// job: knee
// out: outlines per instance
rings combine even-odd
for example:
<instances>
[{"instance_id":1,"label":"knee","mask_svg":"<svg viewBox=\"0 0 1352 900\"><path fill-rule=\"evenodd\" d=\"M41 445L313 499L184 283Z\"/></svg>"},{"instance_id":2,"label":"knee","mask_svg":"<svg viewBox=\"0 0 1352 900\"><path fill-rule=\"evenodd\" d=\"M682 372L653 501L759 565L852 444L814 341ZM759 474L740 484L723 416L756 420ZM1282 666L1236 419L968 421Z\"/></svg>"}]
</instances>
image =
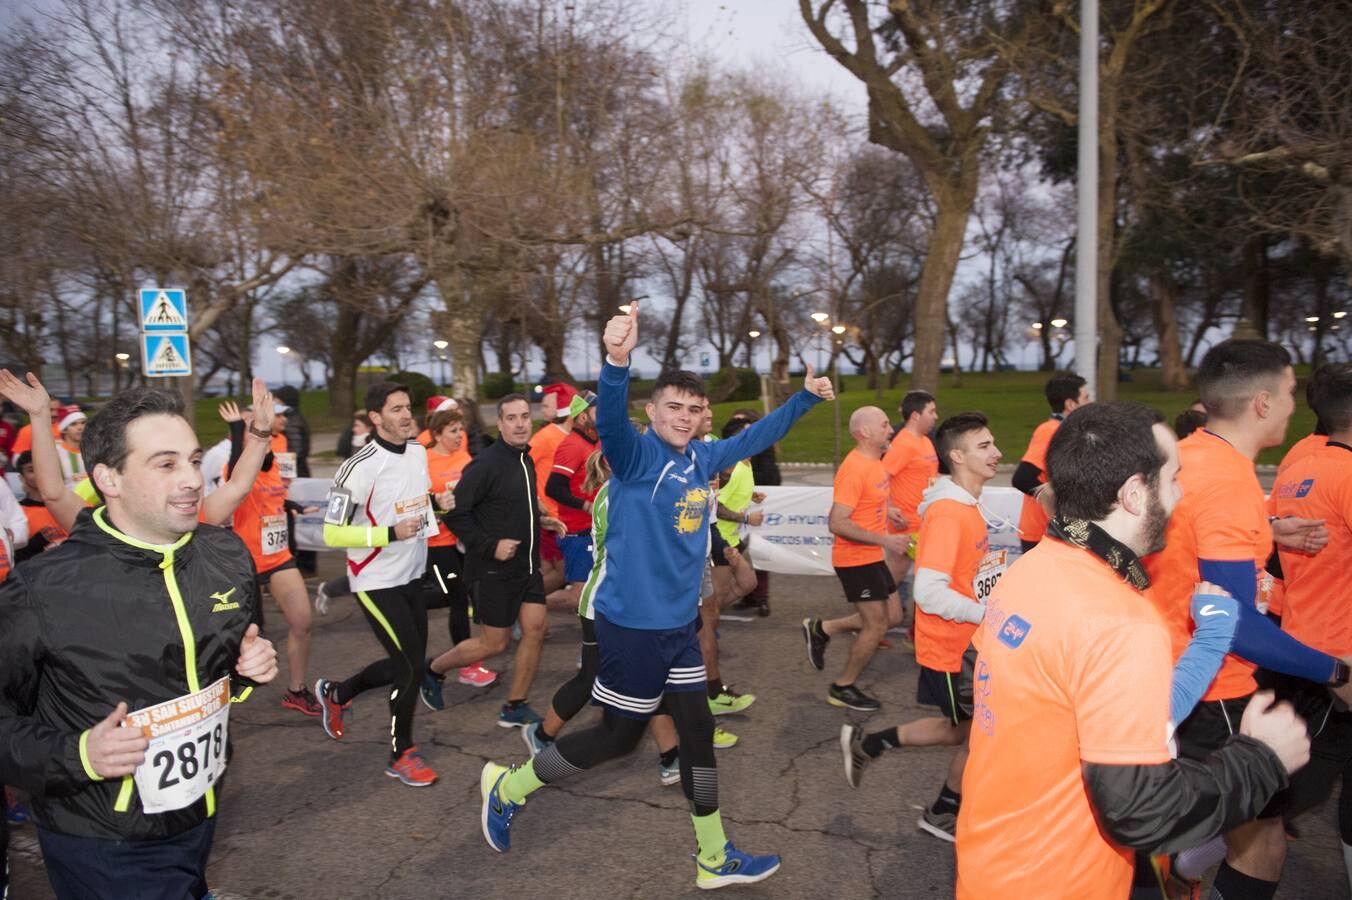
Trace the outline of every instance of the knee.
<instances>
[{"instance_id":1,"label":"knee","mask_svg":"<svg viewBox=\"0 0 1352 900\"><path fill-rule=\"evenodd\" d=\"M485 645L486 654L491 656L501 654L507 650L510 642L510 631L506 629L493 629L483 635L482 639Z\"/></svg>"}]
</instances>

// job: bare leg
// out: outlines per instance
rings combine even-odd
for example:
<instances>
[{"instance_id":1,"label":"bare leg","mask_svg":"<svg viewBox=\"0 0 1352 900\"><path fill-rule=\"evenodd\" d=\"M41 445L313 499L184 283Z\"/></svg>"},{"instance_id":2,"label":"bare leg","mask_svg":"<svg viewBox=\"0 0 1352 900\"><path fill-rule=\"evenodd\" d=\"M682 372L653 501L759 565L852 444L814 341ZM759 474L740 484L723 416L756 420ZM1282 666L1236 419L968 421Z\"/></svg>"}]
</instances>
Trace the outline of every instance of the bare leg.
<instances>
[{"instance_id":1,"label":"bare leg","mask_svg":"<svg viewBox=\"0 0 1352 900\"><path fill-rule=\"evenodd\" d=\"M512 680L511 689L508 696L508 701L525 699L538 669L544 635L547 612L546 605L537 603L525 603L521 605L519 617L522 633L513 661Z\"/></svg>"},{"instance_id":2,"label":"bare leg","mask_svg":"<svg viewBox=\"0 0 1352 900\"><path fill-rule=\"evenodd\" d=\"M288 628L286 651L288 666L288 685L291 691L299 691L304 687L311 639L312 623L309 596L300 572L294 568L274 573L269 582L269 589L281 609Z\"/></svg>"},{"instance_id":3,"label":"bare leg","mask_svg":"<svg viewBox=\"0 0 1352 900\"><path fill-rule=\"evenodd\" d=\"M886 611L884 601L870 601L855 602L856 610L862 621L862 625L852 645L844 670L836 683L842 687L854 684L877 650L879 641L883 638L887 625Z\"/></svg>"},{"instance_id":4,"label":"bare leg","mask_svg":"<svg viewBox=\"0 0 1352 900\"><path fill-rule=\"evenodd\" d=\"M430 668L435 674L442 675L454 669L458 669L490 658L504 652L510 644L511 629L481 626L480 633L461 642L432 661Z\"/></svg>"}]
</instances>

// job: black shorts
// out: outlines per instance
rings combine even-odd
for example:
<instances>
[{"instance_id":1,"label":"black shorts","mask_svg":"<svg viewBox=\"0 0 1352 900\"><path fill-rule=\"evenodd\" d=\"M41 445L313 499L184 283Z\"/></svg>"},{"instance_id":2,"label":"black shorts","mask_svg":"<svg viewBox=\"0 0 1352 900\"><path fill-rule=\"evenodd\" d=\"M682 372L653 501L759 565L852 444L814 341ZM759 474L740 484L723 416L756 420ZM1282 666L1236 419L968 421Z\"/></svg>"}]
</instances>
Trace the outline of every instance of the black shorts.
<instances>
[{"instance_id":1,"label":"black shorts","mask_svg":"<svg viewBox=\"0 0 1352 900\"><path fill-rule=\"evenodd\" d=\"M1200 701L1192 712L1178 727L1175 735L1180 757L1203 761L1228 741L1231 736L1238 733L1243 713L1253 695L1219 701Z\"/></svg>"},{"instance_id":2,"label":"black shorts","mask_svg":"<svg viewBox=\"0 0 1352 900\"><path fill-rule=\"evenodd\" d=\"M256 582L259 587L267 586L275 573L290 569L298 569L296 559L292 558L281 564L256 575Z\"/></svg>"},{"instance_id":3,"label":"black shorts","mask_svg":"<svg viewBox=\"0 0 1352 900\"><path fill-rule=\"evenodd\" d=\"M726 567L731 565L726 556L724 551L731 546L744 556L747 554L748 540L743 540L737 544L730 544L719 535L713 543L713 548L710 555L712 564L716 567Z\"/></svg>"},{"instance_id":4,"label":"black shorts","mask_svg":"<svg viewBox=\"0 0 1352 900\"><path fill-rule=\"evenodd\" d=\"M463 556L455 545L428 546L427 564L424 578L427 589L427 609L435 609L465 605L469 602L463 574Z\"/></svg>"},{"instance_id":5,"label":"black shorts","mask_svg":"<svg viewBox=\"0 0 1352 900\"><path fill-rule=\"evenodd\" d=\"M546 604L542 575L538 571L532 574L505 576L486 573L471 584L471 590L475 620L485 627L509 628L517 622L521 606L525 603Z\"/></svg>"},{"instance_id":6,"label":"black shorts","mask_svg":"<svg viewBox=\"0 0 1352 900\"><path fill-rule=\"evenodd\" d=\"M885 601L889 595L897 589L885 562L880 561L859 566L843 567L835 567L835 571L844 590L846 600L850 602Z\"/></svg>"},{"instance_id":7,"label":"black shorts","mask_svg":"<svg viewBox=\"0 0 1352 900\"><path fill-rule=\"evenodd\" d=\"M1259 670L1255 675L1263 689L1274 689L1278 699L1290 702L1299 716L1305 721L1311 740L1310 761L1290 777L1289 785L1273 798L1259 817L1266 818L1279 816L1294 817L1317 806L1330 796L1341 778L1352 777L1352 712L1337 709L1328 688L1302 679Z\"/></svg>"},{"instance_id":8,"label":"black shorts","mask_svg":"<svg viewBox=\"0 0 1352 900\"><path fill-rule=\"evenodd\" d=\"M977 654L974 647L969 646L963 655L961 671L953 673L944 672L921 666L918 677L916 698L918 703L939 708L945 717L955 726L973 719L973 676Z\"/></svg>"}]
</instances>

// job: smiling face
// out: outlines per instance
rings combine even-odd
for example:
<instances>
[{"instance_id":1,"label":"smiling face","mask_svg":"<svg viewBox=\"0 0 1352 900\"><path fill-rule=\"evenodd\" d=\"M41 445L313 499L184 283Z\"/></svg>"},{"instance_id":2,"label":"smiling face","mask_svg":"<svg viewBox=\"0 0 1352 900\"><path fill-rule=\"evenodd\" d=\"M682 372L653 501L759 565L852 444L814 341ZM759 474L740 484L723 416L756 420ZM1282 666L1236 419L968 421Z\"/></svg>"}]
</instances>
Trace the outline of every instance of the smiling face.
<instances>
[{"instance_id":1,"label":"smiling face","mask_svg":"<svg viewBox=\"0 0 1352 900\"><path fill-rule=\"evenodd\" d=\"M679 452L684 452L690 441L696 438L696 432L702 421L708 404L706 398L671 387L666 387L646 405L646 412L653 429L662 440Z\"/></svg>"},{"instance_id":2,"label":"smiling face","mask_svg":"<svg viewBox=\"0 0 1352 900\"><path fill-rule=\"evenodd\" d=\"M962 472L984 482L994 477L997 473L998 463L1002 455L996 444L989 427L965 432L961 437L958 445L950 453L950 465L955 475Z\"/></svg>"},{"instance_id":3,"label":"smiling face","mask_svg":"<svg viewBox=\"0 0 1352 900\"><path fill-rule=\"evenodd\" d=\"M182 417L168 414L153 414L134 419L124 429L128 454L119 470L104 464L97 465L92 475L107 502L109 515L118 529L139 540L154 544L170 544L197 527L203 484L200 468L202 452L192 428Z\"/></svg>"},{"instance_id":4,"label":"smiling face","mask_svg":"<svg viewBox=\"0 0 1352 900\"><path fill-rule=\"evenodd\" d=\"M522 399L509 402L502 406L499 414L498 425L500 436L510 446L519 449L529 445L531 434L531 409L528 401Z\"/></svg>"}]
</instances>

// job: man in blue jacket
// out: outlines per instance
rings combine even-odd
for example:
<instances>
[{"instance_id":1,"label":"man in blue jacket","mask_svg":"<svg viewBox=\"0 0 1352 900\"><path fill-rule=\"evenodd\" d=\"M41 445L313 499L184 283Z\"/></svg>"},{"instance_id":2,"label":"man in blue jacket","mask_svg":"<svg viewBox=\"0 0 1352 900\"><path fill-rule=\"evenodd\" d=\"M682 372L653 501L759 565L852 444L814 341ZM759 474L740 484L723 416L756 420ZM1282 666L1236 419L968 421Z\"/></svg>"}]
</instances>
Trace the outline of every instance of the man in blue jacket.
<instances>
[{"instance_id":1,"label":"man in blue jacket","mask_svg":"<svg viewBox=\"0 0 1352 900\"><path fill-rule=\"evenodd\" d=\"M711 478L739 460L756 455L784 436L795 421L820 401L834 399L832 384L808 370L804 387L780 409L730 439L711 444L691 443L708 399L701 379L689 372L666 373L658 378L646 411L653 427L641 436L628 419L628 364L638 337L637 302L628 314L611 319L603 335L607 356L598 387L597 430L611 469L607 561L595 592L596 628L600 665L591 698L604 709L600 725L565 735L530 761L510 769L490 762L481 771L482 823L485 839L498 852L508 851L510 822L530 792L632 751L658 709L672 716L678 732L682 787L691 807L697 842L697 885L703 889L760 881L777 871L780 860L774 855L755 856L738 851L725 836L718 808L718 778L712 743L714 724L706 699L706 677L697 634L700 580L707 551Z\"/></svg>"}]
</instances>

